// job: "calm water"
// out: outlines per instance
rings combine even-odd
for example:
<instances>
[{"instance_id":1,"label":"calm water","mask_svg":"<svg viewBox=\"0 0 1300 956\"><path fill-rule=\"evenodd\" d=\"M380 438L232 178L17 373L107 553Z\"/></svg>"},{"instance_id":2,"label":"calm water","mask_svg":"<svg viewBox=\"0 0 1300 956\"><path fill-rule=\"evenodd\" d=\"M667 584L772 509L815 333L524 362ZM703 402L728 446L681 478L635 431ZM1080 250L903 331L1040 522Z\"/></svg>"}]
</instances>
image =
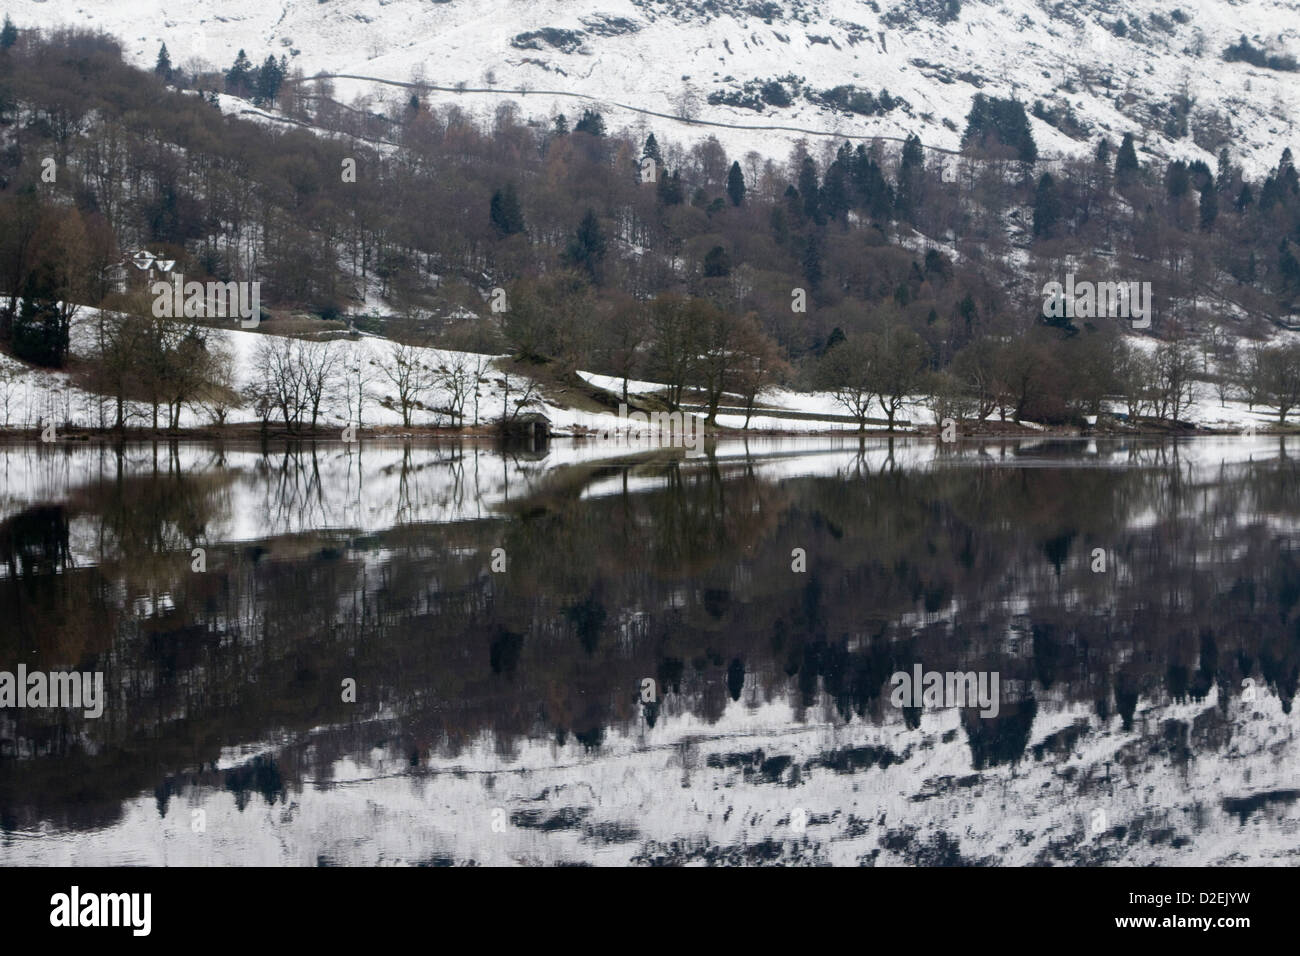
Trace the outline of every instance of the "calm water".
<instances>
[{"instance_id":1,"label":"calm water","mask_svg":"<svg viewBox=\"0 0 1300 956\"><path fill-rule=\"evenodd\" d=\"M0 671L101 671L108 699L99 720L68 709L0 709L0 864L383 864L635 863L860 864L1295 863L1300 844L1296 691L1300 676L1300 442L1230 438L1175 443L1055 441L972 444L822 440L723 443L700 457L628 456L567 443L524 455L474 445L160 446L0 447ZM922 669L999 675L999 709L895 706L890 675Z\"/></svg>"}]
</instances>

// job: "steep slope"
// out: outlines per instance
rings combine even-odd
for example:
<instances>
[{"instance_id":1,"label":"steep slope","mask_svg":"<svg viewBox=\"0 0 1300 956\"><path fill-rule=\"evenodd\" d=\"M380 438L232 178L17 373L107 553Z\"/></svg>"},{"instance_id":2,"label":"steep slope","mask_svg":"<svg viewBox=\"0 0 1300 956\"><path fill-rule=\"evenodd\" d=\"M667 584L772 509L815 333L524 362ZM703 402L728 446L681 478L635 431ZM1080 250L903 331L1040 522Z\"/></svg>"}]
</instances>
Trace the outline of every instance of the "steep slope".
<instances>
[{"instance_id":1,"label":"steep slope","mask_svg":"<svg viewBox=\"0 0 1300 956\"><path fill-rule=\"evenodd\" d=\"M716 134L733 153L751 149L780 157L802 130L846 135L900 137L916 131L928 145L955 149L975 92L1044 102L1033 129L1043 154L1087 154L1100 134L1139 133L1156 155L1206 158L1229 143L1251 172L1266 167L1294 137L1300 74L1221 59L1223 52L1245 34L1253 48L1278 56L1300 55L1300 29L1291 4L1275 0L1174 5L1147 0L1053 4L1043 0L795 0L781 3L752 0L597 0L524 2L513 0L309 0L166 3L147 0L90 8L80 0L20 0L9 8L19 26L95 25L119 37L137 63L152 64L161 43L167 42L174 64L227 66L242 47L256 63L268 54L285 55L308 76L323 72L435 84L471 112L490 113L503 98L517 99L529 115L581 111L576 93L606 103L610 124L669 128L675 137ZM371 83L349 79L336 86L345 98L383 90ZM670 117L745 128L685 124Z\"/></svg>"}]
</instances>

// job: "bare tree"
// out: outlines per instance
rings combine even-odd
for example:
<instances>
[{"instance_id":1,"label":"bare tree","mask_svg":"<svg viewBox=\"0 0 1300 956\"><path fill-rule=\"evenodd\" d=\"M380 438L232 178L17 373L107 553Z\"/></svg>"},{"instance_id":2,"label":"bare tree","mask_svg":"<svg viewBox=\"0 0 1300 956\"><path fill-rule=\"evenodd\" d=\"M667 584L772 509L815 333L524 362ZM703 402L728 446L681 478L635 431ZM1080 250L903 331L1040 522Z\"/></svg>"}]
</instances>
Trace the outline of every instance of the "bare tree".
<instances>
[{"instance_id":1,"label":"bare tree","mask_svg":"<svg viewBox=\"0 0 1300 956\"><path fill-rule=\"evenodd\" d=\"M463 427L465 408L471 391L475 389L477 382L474 363L464 352L444 353L444 359L438 375L439 384L447 391L449 398L449 410L455 427Z\"/></svg>"},{"instance_id":2,"label":"bare tree","mask_svg":"<svg viewBox=\"0 0 1300 956\"><path fill-rule=\"evenodd\" d=\"M859 433L864 431L875 394L875 381L870 364L872 356L862 336L855 336L837 343L826 351L822 357L816 372L817 386L830 392L838 403L857 421Z\"/></svg>"},{"instance_id":3,"label":"bare tree","mask_svg":"<svg viewBox=\"0 0 1300 956\"><path fill-rule=\"evenodd\" d=\"M305 344L301 350L301 372L306 410L310 415L309 427L314 430L316 426L322 404L331 397L341 363L340 355L333 343L327 342L319 345Z\"/></svg>"},{"instance_id":4,"label":"bare tree","mask_svg":"<svg viewBox=\"0 0 1300 956\"><path fill-rule=\"evenodd\" d=\"M503 400L502 424L514 421L525 407L536 400L538 393L538 384L534 379L525 377L520 380L516 379L514 384L519 384L522 389L515 401L512 412L510 399L512 388L512 381L510 372L508 368L503 370L503 385L504 389Z\"/></svg>"},{"instance_id":5,"label":"bare tree","mask_svg":"<svg viewBox=\"0 0 1300 956\"><path fill-rule=\"evenodd\" d=\"M479 412L480 400L483 381L483 374L490 364L490 359L487 355L476 354L473 371L474 381L474 426L478 426L480 419Z\"/></svg>"},{"instance_id":6,"label":"bare tree","mask_svg":"<svg viewBox=\"0 0 1300 956\"><path fill-rule=\"evenodd\" d=\"M404 426L411 427L414 410L422 405L422 397L432 388L433 378L431 370L422 362L419 350L409 344L393 343L388 361L381 366L381 372L396 390L396 402L401 414Z\"/></svg>"},{"instance_id":7,"label":"bare tree","mask_svg":"<svg viewBox=\"0 0 1300 956\"><path fill-rule=\"evenodd\" d=\"M239 397L235 389L235 381L230 350L214 338L209 340L207 345L211 360L211 369L198 390L193 404L207 413L214 424L224 425L231 410L239 404Z\"/></svg>"},{"instance_id":8,"label":"bare tree","mask_svg":"<svg viewBox=\"0 0 1300 956\"><path fill-rule=\"evenodd\" d=\"M1143 352L1132 346L1126 346L1122 349L1115 371L1115 377L1131 424L1135 424L1148 407L1153 388L1154 372L1154 365Z\"/></svg>"},{"instance_id":9,"label":"bare tree","mask_svg":"<svg viewBox=\"0 0 1300 956\"><path fill-rule=\"evenodd\" d=\"M1177 422L1196 398L1196 383L1192 377L1196 367L1196 355L1190 344L1184 340L1176 339L1160 344L1154 358L1156 386L1155 409L1157 418L1163 421Z\"/></svg>"},{"instance_id":10,"label":"bare tree","mask_svg":"<svg viewBox=\"0 0 1300 956\"><path fill-rule=\"evenodd\" d=\"M256 415L261 427L262 435L266 435L270 421L276 409L276 397L274 389L267 381L256 379L244 387L240 394L244 404L251 408Z\"/></svg>"},{"instance_id":11,"label":"bare tree","mask_svg":"<svg viewBox=\"0 0 1300 956\"><path fill-rule=\"evenodd\" d=\"M1253 376L1259 404L1278 409L1278 424L1285 424L1288 414L1300 405L1300 345L1290 343L1257 348L1253 354Z\"/></svg>"},{"instance_id":12,"label":"bare tree","mask_svg":"<svg viewBox=\"0 0 1300 956\"><path fill-rule=\"evenodd\" d=\"M780 348L762 329L755 314L749 313L741 320L736 339L737 358L735 380L736 389L743 399L746 412L744 428L748 428L758 399L763 393L776 385L791 373L792 369L782 356Z\"/></svg>"},{"instance_id":13,"label":"bare tree","mask_svg":"<svg viewBox=\"0 0 1300 956\"><path fill-rule=\"evenodd\" d=\"M24 374L20 367L7 364L0 364L0 413L4 417L0 421L0 427L8 428L11 423L12 405L19 391L24 386Z\"/></svg>"},{"instance_id":14,"label":"bare tree","mask_svg":"<svg viewBox=\"0 0 1300 956\"><path fill-rule=\"evenodd\" d=\"M950 371L971 403L979 421L983 423L997 408L997 354L996 343L985 338L971 343L957 353L950 367Z\"/></svg>"},{"instance_id":15,"label":"bare tree","mask_svg":"<svg viewBox=\"0 0 1300 956\"><path fill-rule=\"evenodd\" d=\"M254 370L257 377L268 388L273 406L279 411L287 430L294 431L299 427L307 402L301 358L302 343L298 340L267 335L258 345L254 359Z\"/></svg>"}]
</instances>

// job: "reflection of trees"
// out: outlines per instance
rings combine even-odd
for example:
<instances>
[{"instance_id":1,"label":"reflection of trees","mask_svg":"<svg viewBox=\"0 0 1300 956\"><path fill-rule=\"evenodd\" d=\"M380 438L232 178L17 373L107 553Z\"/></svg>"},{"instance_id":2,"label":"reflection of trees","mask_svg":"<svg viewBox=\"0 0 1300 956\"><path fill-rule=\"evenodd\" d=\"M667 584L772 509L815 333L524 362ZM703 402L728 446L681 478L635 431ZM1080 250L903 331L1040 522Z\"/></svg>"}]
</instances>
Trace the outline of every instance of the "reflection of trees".
<instances>
[{"instance_id":1,"label":"reflection of trees","mask_svg":"<svg viewBox=\"0 0 1300 956\"><path fill-rule=\"evenodd\" d=\"M1268 461L1198 478L1175 453L1139 449L1136 467L1072 467L1039 444L1033 467L998 468L1009 449L991 444L971 458L951 458L929 471L865 467L852 476L764 482L748 461L606 463L514 485L510 514L443 524L420 523L425 504L459 496L469 478L464 447L428 458L406 453L393 463L394 475L346 471L360 501L386 476L398 490L394 527L366 535L320 530L236 548L211 541L207 575L189 573L188 548L226 515L228 475L167 469L109 480L73 496L76 511L97 519L101 566L79 572L69 564L68 516L59 509L36 510L0 525L0 610L28 643L51 627L76 661L86 649L102 648L126 700L90 731L102 756L81 753L73 735L46 734L59 760L30 762L20 777L0 768L0 806L51 805L82 799L57 781L93 774L105 806L186 767L210 764L223 747L286 730L293 740L275 758L219 785L276 796L306 776L323 780L335 758L382 743L408 757L465 746L490 729L506 750L520 735L545 734L598 746L609 726L685 709L713 719L731 702L788 698L799 712L842 721L897 719L888 702L889 675L918 662L933 670L994 670L1026 689L993 720L963 716L973 762L984 767L1018 759L1043 701L1084 701L1131 726L1141 698L1202 699L1215 687L1237 689L1242 676L1261 677L1289 700L1300 680L1300 566L1290 540L1300 515L1300 487L1292 460ZM263 527L290 516L320 517L329 479L312 452L262 459ZM647 708L637 694L644 677L655 678L661 700ZM491 574L488 553L499 546L509 554L509 573ZM342 704L339 685L346 676L358 681L358 704ZM1092 548L1111 556L1107 574L1090 572ZM807 550L807 573L790 570L795 546ZM147 614L128 599L147 587Z\"/></svg>"},{"instance_id":2,"label":"reflection of trees","mask_svg":"<svg viewBox=\"0 0 1300 956\"><path fill-rule=\"evenodd\" d=\"M43 506L20 512L0 523L0 610L5 624L0 629L0 669L12 671L17 662L24 662L33 669L56 665L68 667L79 663L86 654L105 648L109 637L101 629L109 622L95 615L93 595L104 585L96 571L77 568L69 546L69 516L63 506Z\"/></svg>"}]
</instances>

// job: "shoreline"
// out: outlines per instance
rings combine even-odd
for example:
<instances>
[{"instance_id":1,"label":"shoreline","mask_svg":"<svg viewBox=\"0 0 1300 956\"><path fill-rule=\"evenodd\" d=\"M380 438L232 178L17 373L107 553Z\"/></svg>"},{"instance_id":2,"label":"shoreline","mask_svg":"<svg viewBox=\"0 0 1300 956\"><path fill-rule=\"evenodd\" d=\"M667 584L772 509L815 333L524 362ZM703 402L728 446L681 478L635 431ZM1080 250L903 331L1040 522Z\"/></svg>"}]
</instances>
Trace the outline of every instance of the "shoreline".
<instances>
[{"instance_id":1,"label":"shoreline","mask_svg":"<svg viewBox=\"0 0 1300 956\"><path fill-rule=\"evenodd\" d=\"M482 425L460 428L430 425L368 425L355 430L353 440L344 440L342 426L320 427L289 431L280 426L264 429L257 423L237 423L161 430L146 427L114 428L89 428L82 426L57 432L54 441L43 440L42 428L0 428L0 444L162 443L183 441L330 442L349 444L361 441L440 439L518 443L518 437L503 436L496 425ZM1190 423L1132 428L1083 428L1076 426L1032 426L1010 422L958 423L956 441L979 439L1020 439L1036 437L1091 439L1162 438L1227 436L1250 437L1272 436L1283 437L1300 434L1300 422L1250 430L1198 426ZM923 438L941 440L941 429L933 424L891 430L875 427L859 430L850 428L801 430L709 427L703 434L707 440L731 440L745 438ZM600 433L560 429L543 436L541 441L564 440L578 442L600 441ZM642 440L654 444L652 436Z\"/></svg>"}]
</instances>

